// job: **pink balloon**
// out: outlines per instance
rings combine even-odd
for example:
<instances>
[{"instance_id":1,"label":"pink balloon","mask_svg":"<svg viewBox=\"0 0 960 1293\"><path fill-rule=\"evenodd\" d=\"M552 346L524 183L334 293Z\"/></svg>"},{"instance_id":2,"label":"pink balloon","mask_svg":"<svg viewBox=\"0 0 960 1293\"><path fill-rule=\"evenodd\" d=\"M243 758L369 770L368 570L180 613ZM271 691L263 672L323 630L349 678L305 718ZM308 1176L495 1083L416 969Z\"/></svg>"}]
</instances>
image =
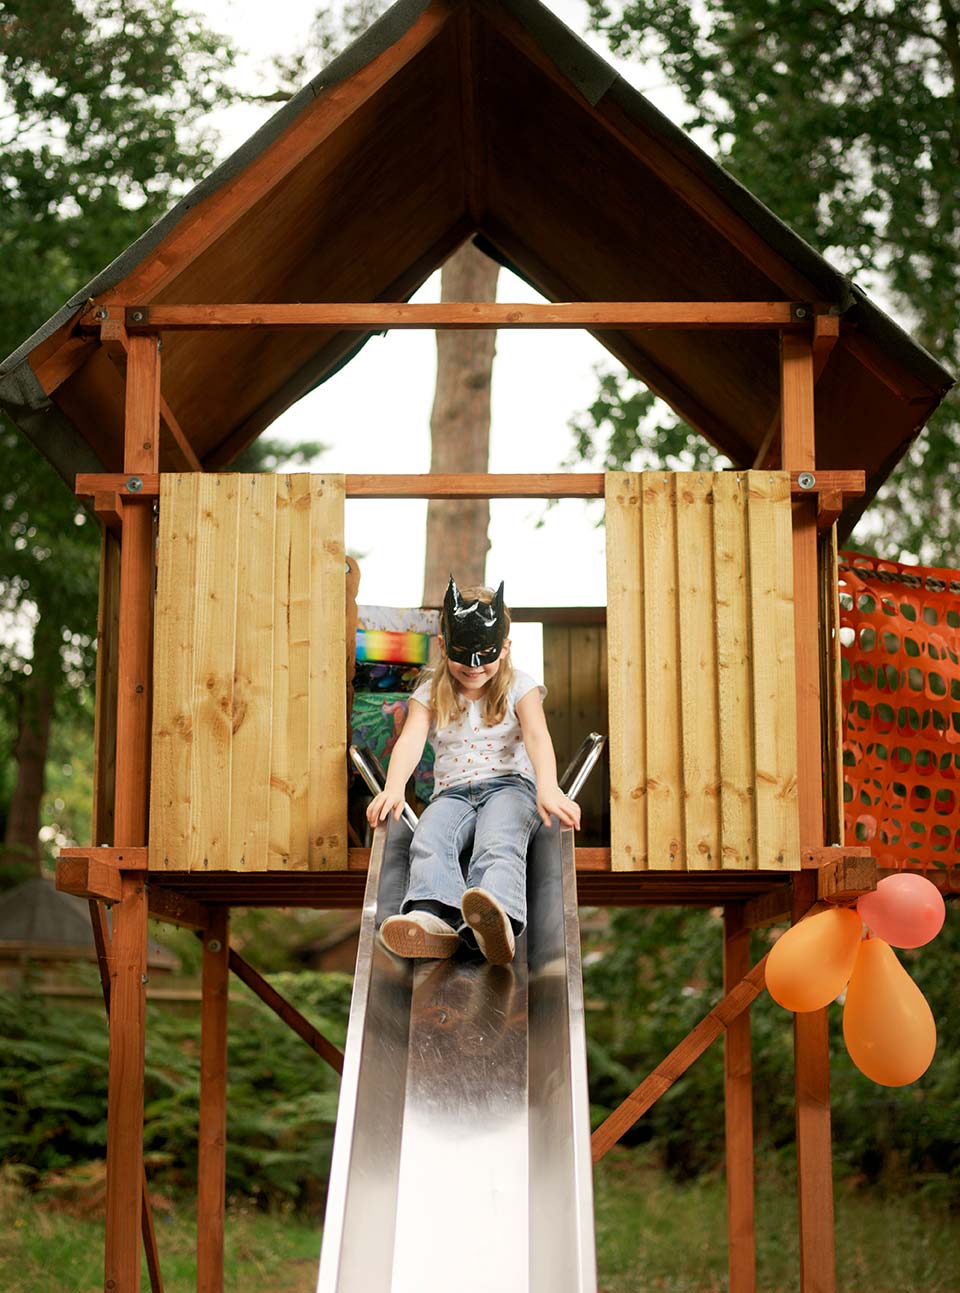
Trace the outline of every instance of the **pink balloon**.
<instances>
[{"instance_id":1,"label":"pink balloon","mask_svg":"<svg viewBox=\"0 0 960 1293\"><path fill-rule=\"evenodd\" d=\"M922 876L915 873L903 872L887 877L880 881L875 891L862 895L857 902L857 911L863 921L877 937L898 948L915 948L927 944L939 933L945 918L945 902L936 886Z\"/></svg>"}]
</instances>

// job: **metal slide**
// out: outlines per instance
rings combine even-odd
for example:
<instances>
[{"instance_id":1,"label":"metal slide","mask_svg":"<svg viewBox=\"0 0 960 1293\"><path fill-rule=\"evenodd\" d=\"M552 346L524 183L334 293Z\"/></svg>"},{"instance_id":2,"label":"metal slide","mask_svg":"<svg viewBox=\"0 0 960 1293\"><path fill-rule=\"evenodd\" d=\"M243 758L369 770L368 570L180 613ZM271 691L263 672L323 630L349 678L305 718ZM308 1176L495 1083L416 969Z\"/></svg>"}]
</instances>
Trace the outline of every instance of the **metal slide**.
<instances>
[{"instance_id":1,"label":"metal slide","mask_svg":"<svg viewBox=\"0 0 960 1293\"><path fill-rule=\"evenodd\" d=\"M329 1188L318 1293L595 1293L596 1285L589 1119L573 831L540 828L534 836L528 864L528 926L511 967L498 967L458 956L446 961L402 961L382 947L375 932L383 919L397 911L405 889L410 825L392 822L376 831L367 882Z\"/></svg>"}]
</instances>

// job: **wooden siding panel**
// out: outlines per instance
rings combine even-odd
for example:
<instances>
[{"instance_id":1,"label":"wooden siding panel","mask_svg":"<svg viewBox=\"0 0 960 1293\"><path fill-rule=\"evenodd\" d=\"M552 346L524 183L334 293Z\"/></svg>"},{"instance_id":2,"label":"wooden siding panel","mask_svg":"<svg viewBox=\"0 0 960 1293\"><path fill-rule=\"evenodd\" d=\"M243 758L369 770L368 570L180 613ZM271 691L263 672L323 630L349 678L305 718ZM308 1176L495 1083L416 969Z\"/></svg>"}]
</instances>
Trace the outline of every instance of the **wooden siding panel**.
<instances>
[{"instance_id":1,"label":"wooden siding panel","mask_svg":"<svg viewBox=\"0 0 960 1293\"><path fill-rule=\"evenodd\" d=\"M685 863L687 870L717 869L721 866L719 794L718 709L715 619L715 585L713 551L713 476L705 473L680 473L675 476L676 505L679 636L679 658Z\"/></svg>"},{"instance_id":2,"label":"wooden siding panel","mask_svg":"<svg viewBox=\"0 0 960 1293\"><path fill-rule=\"evenodd\" d=\"M310 540L309 782L308 795L308 863L311 870L341 869L346 867L346 728L345 695L346 572L344 544L344 481L342 476L311 477Z\"/></svg>"},{"instance_id":3,"label":"wooden siding panel","mask_svg":"<svg viewBox=\"0 0 960 1293\"><path fill-rule=\"evenodd\" d=\"M637 473L608 473L605 480L608 607L607 631L611 824L611 866L614 871L646 869L648 860L646 804L647 796L644 648L644 574L641 517L641 476Z\"/></svg>"},{"instance_id":4,"label":"wooden siding panel","mask_svg":"<svg viewBox=\"0 0 960 1293\"><path fill-rule=\"evenodd\" d=\"M644 612L644 656L646 679L646 739L648 864L651 869L684 869L683 774L681 750L681 717L679 683L679 623L678 616L676 502L674 475L650 471L642 476L642 508L641 512L643 581L646 592Z\"/></svg>"},{"instance_id":5,"label":"wooden siding panel","mask_svg":"<svg viewBox=\"0 0 960 1293\"><path fill-rule=\"evenodd\" d=\"M159 541L162 559L158 562L154 645L155 649L149 866L153 869L186 869L195 830L192 784L194 762L196 670L197 564L196 519L199 503L199 478L193 474L161 476Z\"/></svg>"},{"instance_id":6,"label":"wooden siding panel","mask_svg":"<svg viewBox=\"0 0 960 1293\"><path fill-rule=\"evenodd\" d=\"M716 616L720 781L721 847L722 867L730 869L752 869L756 867L754 815L753 688L751 650L749 556L746 527L746 474L730 472L714 476L714 556L716 576Z\"/></svg>"},{"instance_id":7,"label":"wooden siding panel","mask_svg":"<svg viewBox=\"0 0 960 1293\"><path fill-rule=\"evenodd\" d=\"M192 474L162 478L154 731L154 764L150 866L178 870L346 869L345 564L343 554L343 477Z\"/></svg>"},{"instance_id":8,"label":"wooden siding panel","mask_svg":"<svg viewBox=\"0 0 960 1293\"><path fill-rule=\"evenodd\" d=\"M276 478L263 473L238 476L238 505L243 534L238 544L231 792L230 842L228 854L233 870L266 870L268 866L268 842L272 732L274 621L275 617L274 550L276 507Z\"/></svg>"},{"instance_id":9,"label":"wooden siding panel","mask_svg":"<svg viewBox=\"0 0 960 1293\"><path fill-rule=\"evenodd\" d=\"M759 869L799 868L799 836L797 786L797 745L795 655L793 611L793 563L789 476L786 472L747 472L750 566L752 646L754 685L754 743L756 762L756 819L757 865Z\"/></svg>"}]
</instances>

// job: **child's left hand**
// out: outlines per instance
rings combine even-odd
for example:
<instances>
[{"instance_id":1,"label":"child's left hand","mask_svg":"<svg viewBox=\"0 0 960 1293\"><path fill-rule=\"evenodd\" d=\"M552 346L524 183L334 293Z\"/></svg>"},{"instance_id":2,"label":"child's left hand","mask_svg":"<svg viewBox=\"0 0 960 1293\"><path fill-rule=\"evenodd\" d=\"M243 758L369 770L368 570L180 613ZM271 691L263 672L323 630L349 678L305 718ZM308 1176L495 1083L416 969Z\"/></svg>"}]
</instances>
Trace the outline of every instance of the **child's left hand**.
<instances>
[{"instance_id":1,"label":"child's left hand","mask_svg":"<svg viewBox=\"0 0 960 1293\"><path fill-rule=\"evenodd\" d=\"M562 826L580 828L581 813L580 806L574 801L570 799L557 787L538 790L537 807L544 824L549 828L552 824L551 815L556 816Z\"/></svg>"}]
</instances>

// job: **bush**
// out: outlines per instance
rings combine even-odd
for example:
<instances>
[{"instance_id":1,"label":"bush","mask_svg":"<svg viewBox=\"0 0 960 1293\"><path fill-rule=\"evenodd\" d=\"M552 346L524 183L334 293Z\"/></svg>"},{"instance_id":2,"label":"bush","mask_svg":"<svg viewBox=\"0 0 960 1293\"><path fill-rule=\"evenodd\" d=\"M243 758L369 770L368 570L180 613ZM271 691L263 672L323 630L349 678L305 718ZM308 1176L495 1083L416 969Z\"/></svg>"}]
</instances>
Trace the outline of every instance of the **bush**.
<instances>
[{"instance_id":1,"label":"bush","mask_svg":"<svg viewBox=\"0 0 960 1293\"><path fill-rule=\"evenodd\" d=\"M228 1066L227 1194L250 1197L264 1203L309 1208L320 1203L325 1188L338 1098L338 1076L256 998L237 983L231 997ZM0 1159L21 1166L29 1185L73 1165L102 1158L106 1151L107 1028L102 1012L27 994L0 998L0 1032L7 1040L0 1066ZM196 1179L200 1038L199 1018L174 1015L152 1004L148 1007L144 1140L152 1181L167 1190L194 1189ZM343 1045L351 986L350 976L303 973L271 976L272 983L334 1043Z\"/></svg>"}]
</instances>

